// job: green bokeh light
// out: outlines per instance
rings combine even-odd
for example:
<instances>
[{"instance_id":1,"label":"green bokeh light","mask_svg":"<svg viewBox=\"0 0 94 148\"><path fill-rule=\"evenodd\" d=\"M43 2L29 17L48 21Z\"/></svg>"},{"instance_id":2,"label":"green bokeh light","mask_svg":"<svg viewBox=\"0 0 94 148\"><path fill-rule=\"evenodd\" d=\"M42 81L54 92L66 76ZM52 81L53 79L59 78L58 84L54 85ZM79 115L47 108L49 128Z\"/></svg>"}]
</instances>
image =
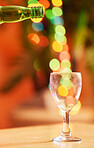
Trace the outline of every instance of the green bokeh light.
<instances>
[{"instance_id":1,"label":"green bokeh light","mask_svg":"<svg viewBox=\"0 0 94 148\"><path fill-rule=\"evenodd\" d=\"M63 87L70 88L72 87L72 83L71 80L62 78L60 79L60 83Z\"/></svg>"},{"instance_id":2,"label":"green bokeh light","mask_svg":"<svg viewBox=\"0 0 94 148\"><path fill-rule=\"evenodd\" d=\"M46 17L49 19L54 19L55 16L54 15L52 12L52 9L47 9L46 12Z\"/></svg>"},{"instance_id":3,"label":"green bokeh light","mask_svg":"<svg viewBox=\"0 0 94 148\"><path fill-rule=\"evenodd\" d=\"M60 67L60 62L56 59L52 59L49 64L50 68L55 71L59 69Z\"/></svg>"},{"instance_id":4,"label":"green bokeh light","mask_svg":"<svg viewBox=\"0 0 94 148\"><path fill-rule=\"evenodd\" d=\"M61 25L57 25L55 28L56 33L61 35L65 35L66 31L64 27Z\"/></svg>"},{"instance_id":5,"label":"green bokeh light","mask_svg":"<svg viewBox=\"0 0 94 148\"><path fill-rule=\"evenodd\" d=\"M53 6L52 11L55 16L61 16L63 13L62 9L58 7L54 7Z\"/></svg>"},{"instance_id":6,"label":"green bokeh light","mask_svg":"<svg viewBox=\"0 0 94 148\"><path fill-rule=\"evenodd\" d=\"M29 0L28 3L28 5L34 3L38 3L38 0Z\"/></svg>"},{"instance_id":7,"label":"green bokeh light","mask_svg":"<svg viewBox=\"0 0 94 148\"><path fill-rule=\"evenodd\" d=\"M61 35L57 33L55 33L54 38L55 36L55 40L64 44L66 44L67 40L67 38L63 35Z\"/></svg>"},{"instance_id":8,"label":"green bokeh light","mask_svg":"<svg viewBox=\"0 0 94 148\"><path fill-rule=\"evenodd\" d=\"M66 72L62 74L62 78L60 79L66 80L70 80L71 78L71 74L70 73L66 73Z\"/></svg>"},{"instance_id":9,"label":"green bokeh light","mask_svg":"<svg viewBox=\"0 0 94 148\"><path fill-rule=\"evenodd\" d=\"M61 62L61 67L64 68L70 68L71 66L71 64L69 60L65 59Z\"/></svg>"}]
</instances>

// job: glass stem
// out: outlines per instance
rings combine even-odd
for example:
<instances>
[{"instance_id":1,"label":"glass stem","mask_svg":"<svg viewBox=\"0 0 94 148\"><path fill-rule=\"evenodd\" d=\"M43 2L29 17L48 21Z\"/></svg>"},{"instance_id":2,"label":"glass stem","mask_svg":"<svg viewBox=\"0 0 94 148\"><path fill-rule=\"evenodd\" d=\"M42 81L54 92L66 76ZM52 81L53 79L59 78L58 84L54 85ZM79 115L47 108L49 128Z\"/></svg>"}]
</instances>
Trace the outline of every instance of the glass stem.
<instances>
[{"instance_id":1,"label":"glass stem","mask_svg":"<svg viewBox=\"0 0 94 148\"><path fill-rule=\"evenodd\" d=\"M63 127L62 134L60 135L71 136L70 128L69 123L69 110L68 112L64 112L63 110Z\"/></svg>"}]
</instances>

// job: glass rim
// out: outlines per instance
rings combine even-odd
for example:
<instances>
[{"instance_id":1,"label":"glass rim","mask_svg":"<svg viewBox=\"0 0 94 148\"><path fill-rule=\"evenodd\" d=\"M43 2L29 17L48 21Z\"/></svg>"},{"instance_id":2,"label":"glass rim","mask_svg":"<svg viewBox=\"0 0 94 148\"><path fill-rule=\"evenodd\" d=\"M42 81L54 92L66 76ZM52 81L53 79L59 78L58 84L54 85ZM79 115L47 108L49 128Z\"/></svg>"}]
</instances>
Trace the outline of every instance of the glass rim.
<instances>
[{"instance_id":1,"label":"glass rim","mask_svg":"<svg viewBox=\"0 0 94 148\"><path fill-rule=\"evenodd\" d=\"M53 75L51 74L77 74L81 75L81 72L52 72L49 74Z\"/></svg>"}]
</instances>

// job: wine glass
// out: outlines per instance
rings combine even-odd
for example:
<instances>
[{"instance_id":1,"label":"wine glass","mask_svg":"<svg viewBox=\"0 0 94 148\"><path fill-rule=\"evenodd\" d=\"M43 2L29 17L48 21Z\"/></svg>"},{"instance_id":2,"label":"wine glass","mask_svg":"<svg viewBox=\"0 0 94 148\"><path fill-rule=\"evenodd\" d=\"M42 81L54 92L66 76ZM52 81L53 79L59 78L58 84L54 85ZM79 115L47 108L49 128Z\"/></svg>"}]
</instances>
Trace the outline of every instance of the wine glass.
<instances>
[{"instance_id":1,"label":"wine glass","mask_svg":"<svg viewBox=\"0 0 94 148\"><path fill-rule=\"evenodd\" d=\"M63 129L61 135L55 138L53 138L53 141L59 142L63 142L63 141L67 142L74 141L81 141L81 139L76 137L74 137L71 135L69 123L69 114L71 110L76 104L80 95L82 84L82 82L81 73L77 72L53 72L51 73L50 74L50 88L51 92L54 97L56 103L58 107L59 107L63 114Z\"/></svg>"}]
</instances>

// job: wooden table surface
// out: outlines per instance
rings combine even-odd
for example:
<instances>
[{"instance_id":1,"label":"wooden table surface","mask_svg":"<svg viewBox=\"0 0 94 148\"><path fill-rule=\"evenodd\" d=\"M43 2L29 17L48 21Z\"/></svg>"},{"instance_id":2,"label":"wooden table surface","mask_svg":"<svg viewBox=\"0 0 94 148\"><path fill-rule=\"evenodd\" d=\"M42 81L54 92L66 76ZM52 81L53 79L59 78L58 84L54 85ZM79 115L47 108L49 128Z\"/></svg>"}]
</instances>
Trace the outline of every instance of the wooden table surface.
<instances>
[{"instance_id":1,"label":"wooden table surface","mask_svg":"<svg viewBox=\"0 0 94 148\"><path fill-rule=\"evenodd\" d=\"M72 134L73 136L77 136L81 138L83 140L80 142L70 142L54 143L52 142L52 138L58 136L61 132L62 128L62 124L60 123L48 125L33 126L23 127L15 128L0 130L0 148L94 148L94 124L90 123L73 122L73 120L70 125Z\"/></svg>"}]
</instances>

